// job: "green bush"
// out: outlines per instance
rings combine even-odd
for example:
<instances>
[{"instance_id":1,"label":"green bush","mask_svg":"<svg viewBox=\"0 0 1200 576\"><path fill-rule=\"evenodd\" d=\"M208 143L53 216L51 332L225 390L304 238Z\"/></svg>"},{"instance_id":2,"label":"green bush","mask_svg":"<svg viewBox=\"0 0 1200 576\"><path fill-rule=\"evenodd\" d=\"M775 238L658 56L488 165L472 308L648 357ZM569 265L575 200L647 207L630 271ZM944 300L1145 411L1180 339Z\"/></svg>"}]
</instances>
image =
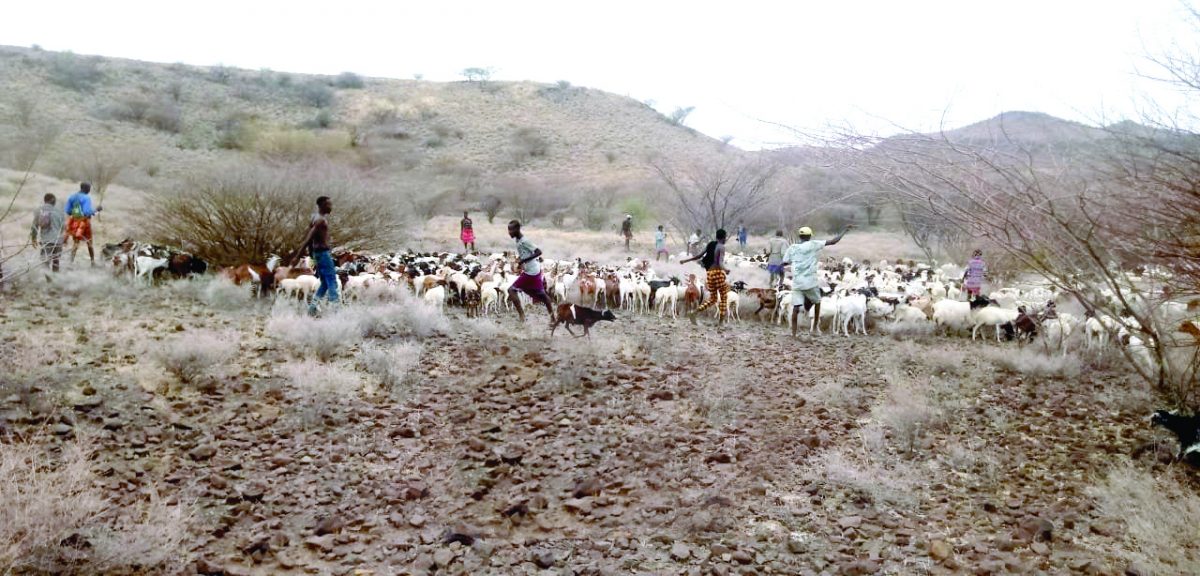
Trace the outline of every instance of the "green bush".
<instances>
[{"instance_id":1,"label":"green bush","mask_svg":"<svg viewBox=\"0 0 1200 576\"><path fill-rule=\"evenodd\" d=\"M98 59L78 56L69 52L55 55L49 62L49 77L50 81L63 87L80 92L91 92L96 84L102 80L104 75L100 69Z\"/></svg>"},{"instance_id":2,"label":"green bush","mask_svg":"<svg viewBox=\"0 0 1200 576\"><path fill-rule=\"evenodd\" d=\"M335 91L328 86L318 81L310 81L298 87L298 94L304 103L315 107L322 108L331 106L335 99Z\"/></svg>"},{"instance_id":3,"label":"green bush","mask_svg":"<svg viewBox=\"0 0 1200 576\"><path fill-rule=\"evenodd\" d=\"M630 214L633 218L633 230L639 230L645 229L651 225L658 225L652 221L655 217L653 210L643 197L629 196L619 201L616 207L620 218L623 218L624 214Z\"/></svg>"},{"instance_id":4,"label":"green bush","mask_svg":"<svg viewBox=\"0 0 1200 576\"><path fill-rule=\"evenodd\" d=\"M359 89L363 88L365 84L363 79L358 75L352 72L342 72L334 81L335 86L342 89Z\"/></svg>"}]
</instances>

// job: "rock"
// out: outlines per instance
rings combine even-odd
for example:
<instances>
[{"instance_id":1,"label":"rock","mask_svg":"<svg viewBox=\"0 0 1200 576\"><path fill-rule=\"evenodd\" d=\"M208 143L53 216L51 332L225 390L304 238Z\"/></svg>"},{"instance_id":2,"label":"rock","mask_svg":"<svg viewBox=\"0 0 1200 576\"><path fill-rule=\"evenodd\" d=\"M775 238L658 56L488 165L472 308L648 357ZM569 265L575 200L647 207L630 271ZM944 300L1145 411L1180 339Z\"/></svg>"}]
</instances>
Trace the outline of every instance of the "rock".
<instances>
[{"instance_id":1,"label":"rock","mask_svg":"<svg viewBox=\"0 0 1200 576\"><path fill-rule=\"evenodd\" d=\"M750 564L754 559L752 555L746 550L740 549L732 552L731 557L732 560L740 564Z\"/></svg>"},{"instance_id":2,"label":"rock","mask_svg":"<svg viewBox=\"0 0 1200 576\"><path fill-rule=\"evenodd\" d=\"M427 520L423 514L417 514L409 518L409 524L414 527L418 528L423 527Z\"/></svg>"},{"instance_id":3,"label":"rock","mask_svg":"<svg viewBox=\"0 0 1200 576\"><path fill-rule=\"evenodd\" d=\"M206 576L223 576L225 573L223 569L218 565L203 557L196 559L194 567L196 573Z\"/></svg>"},{"instance_id":4,"label":"rock","mask_svg":"<svg viewBox=\"0 0 1200 576\"><path fill-rule=\"evenodd\" d=\"M103 429L110 430L114 431L119 430L124 427L125 423L121 419L117 418L105 418L103 421Z\"/></svg>"},{"instance_id":5,"label":"rock","mask_svg":"<svg viewBox=\"0 0 1200 576\"><path fill-rule=\"evenodd\" d=\"M572 491L573 498L583 498L589 496L598 496L602 488L601 482L595 478L589 478L576 483Z\"/></svg>"},{"instance_id":6,"label":"rock","mask_svg":"<svg viewBox=\"0 0 1200 576\"><path fill-rule=\"evenodd\" d=\"M461 529L459 530L449 530L443 538L443 543L448 545L456 542L465 547L470 547L475 543L476 539L474 536Z\"/></svg>"},{"instance_id":7,"label":"rock","mask_svg":"<svg viewBox=\"0 0 1200 576\"><path fill-rule=\"evenodd\" d=\"M1030 545L1030 549L1034 552L1040 555L1046 555L1049 551L1049 547L1045 543L1041 542L1035 542Z\"/></svg>"},{"instance_id":8,"label":"rock","mask_svg":"<svg viewBox=\"0 0 1200 576\"><path fill-rule=\"evenodd\" d=\"M1153 573L1149 568L1138 562L1133 562L1126 567L1124 571L1124 576L1149 576Z\"/></svg>"},{"instance_id":9,"label":"rock","mask_svg":"<svg viewBox=\"0 0 1200 576\"><path fill-rule=\"evenodd\" d=\"M446 548L441 548L434 553L433 558L434 564L440 568L443 568L447 566L455 559L452 551Z\"/></svg>"},{"instance_id":10,"label":"rock","mask_svg":"<svg viewBox=\"0 0 1200 576\"><path fill-rule=\"evenodd\" d=\"M552 568L556 563L556 559L553 553L548 551L538 552L531 552L531 557L530 559L534 564L540 568L547 569Z\"/></svg>"},{"instance_id":11,"label":"rock","mask_svg":"<svg viewBox=\"0 0 1200 576\"><path fill-rule=\"evenodd\" d=\"M306 546L315 550L322 552L327 553L333 550L334 545L333 541L334 537L331 535L326 535L324 536L315 536L307 538L304 542Z\"/></svg>"},{"instance_id":12,"label":"rock","mask_svg":"<svg viewBox=\"0 0 1200 576\"><path fill-rule=\"evenodd\" d=\"M98 395L83 395L85 396L76 397L72 402L73 408L78 411L89 411L99 406L103 403L103 399Z\"/></svg>"},{"instance_id":13,"label":"rock","mask_svg":"<svg viewBox=\"0 0 1200 576\"><path fill-rule=\"evenodd\" d=\"M808 551L808 547L804 541L800 538L795 536L790 536L787 541L787 547L788 551L794 554L804 554Z\"/></svg>"},{"instance_id":14,"label":"rock","mask_svg":"<svg viewBox=\"0 0 1200 576\"><path fill-rule=\"evenodd\" d=\"M682 562L691 557L691 550L685 543L677 542L670 548L670 554L671 558L677 561Z\"/></svg>"},{"instance_id":15,"label":"rock","mask_svg":"<svg viewBox=\"0 0 1200 576\"><path fill-rule=\"evenodd\" d=\"M323 536L329 534L334 534L340 532L344 528L345 524L344 520L340 517L336 515L332 515L321 519L315 527L314 532L317 536Z\"/></svg>"},{"instance_id":16,"label":"rock","mask_svg":"<svg viewBox=\"0 0 1200 576\"><path fill-rule=\"evenodd\" d=\"M197 461L201 461L210 459L215 455L217 450L216 447L210 444L205 444L196 447L189 452L189 457Z\"/></svg>"},{"instance_id":17,"label":"rock","mask_svg":"<svg viewBox=\"0 0 1200 576\"><path fill-rule=\"evenodd\" d=\"M1022 521L1019 525L1017 531L1017 537L1026 542L1048 542L1052 540L1054 524L1044 518L1036 517Z\"/></svg>"},{"instance_id":18,"label":"rock","mask_svg":"<svg viewBox=\"0 0 1200 576\"><path fill-rule=\"evenodd\" d=\"M649 394L648 398L651 400L662 400L669 401L674 399L674 395L672 391L668 390L659 390L653 392Z\"/></svg>"},{"instance_id":19,"label":"rock","mask_svg":"<svg viewBox=\"0 0 1200 576\"><path fill-rule=\"evenodd\" d=\"M929 556L938 561L944 561L952 555L953 549L948 543L942 540L935 540L929 543Z\"/></svg>"},{"instance_id":20,"label":"rock","mask_svg":"<svg viewBox=\"0 0 1200 576\"><path fill-rule=\"evenodd\" d=\"M66 424L60 423L54 425L51 429L54 434L61 436L69 434L73 431L72 427Z\"/></svg>"},{"instance_id":21,"label":"rock","mask_svg":"<svg viewBox=\"0 0 1200 576\"><path fill-rule=\"evenodd\" d=\"M592 502L588 499L574 498L563 501L564 508L579 514L591 514L593 507Z\"/></svg>"},{"instance_id":22,"label":"rock","mask_svg":"<svg viewBox=\"0 0 1200 576\"><path fill-rule=\"evenodd\" d=\"M849 576L863 576L878 573L881 567L878 562L870 560L859 560L842 564L839 568L839 574L843 574Z\"/></svg>"},{"instance_id":23,"label":"rock","mask_svg":"<svg viewBox=\"0 0 1200 576\"><path fill-rule=\"evenodd\" d=\"M849 516L843 517L838 520L838 524L844 529L849 528L856 528L861 525L863 520L861 516L853 515L855 516Z\"/></svg>"}]
</instances>

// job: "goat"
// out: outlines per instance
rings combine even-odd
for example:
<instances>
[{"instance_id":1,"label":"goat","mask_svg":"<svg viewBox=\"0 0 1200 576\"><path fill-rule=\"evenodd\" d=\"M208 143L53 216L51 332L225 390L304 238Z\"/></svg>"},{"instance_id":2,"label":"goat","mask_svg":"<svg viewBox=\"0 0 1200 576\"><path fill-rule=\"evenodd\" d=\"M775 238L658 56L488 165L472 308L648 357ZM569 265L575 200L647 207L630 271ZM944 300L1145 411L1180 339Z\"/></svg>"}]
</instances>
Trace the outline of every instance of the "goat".
<instances>
[{"instance_id":1,"label":"goat","mask_svg":"<svg viewBox=\"0 0 1200 576\"><path fill-rule=\"evenodd\" d=\"M672 319L677 317L676 303L678 296L678 291L674 285L669 285L657 289L654 294L659 310L659 316L663 317L669 305Z\"/></svg>"},{"instance_id":2,"label":"goat","mask_svg":"<svg viewBox=\"0 0 1200 576\"><path fill-rule=\"evenodd\" d=\"M994 303L986 297L978 296L969 303L969 317L972 324L972 340L976 339L978 328L986 325L995 327L997 342L1001 340L1000 334L1002 329L1010 339L1014 333L1013 322L1019 314L1016 310L1011 310L990 305Z\"/></svg>"},{"instance_id":3,"label":"goat","mask_svg":"<svg viewBox=\"0 0 1200 576\"><path fill-rule=\"evenodd\" d=\"M559 324L563 324L571 335L577 338L587 336L590 340L590 327L600 321L613 321L617 319L610 309L601 311L568 303L562 303L557 308L556 315L550 329L551 337ZM582 335L576 335L571 329L571 325L582 325L584 330Z\"/></svg>"},{"instance_id":4,"label":"goat","mask_svg":"<svg viewBox=\"0 0 1200 576\"><path fill-rule=\"evenodd\" d=\"M1194 466L1200 466L1200 415L1184 416L1180 415L1174 411L1156 410L1151 417L1152 425L1161 426L1174 433L1180 443L1180 448L1175 460L1183 460Z\"/></svg>"}]
</instances>

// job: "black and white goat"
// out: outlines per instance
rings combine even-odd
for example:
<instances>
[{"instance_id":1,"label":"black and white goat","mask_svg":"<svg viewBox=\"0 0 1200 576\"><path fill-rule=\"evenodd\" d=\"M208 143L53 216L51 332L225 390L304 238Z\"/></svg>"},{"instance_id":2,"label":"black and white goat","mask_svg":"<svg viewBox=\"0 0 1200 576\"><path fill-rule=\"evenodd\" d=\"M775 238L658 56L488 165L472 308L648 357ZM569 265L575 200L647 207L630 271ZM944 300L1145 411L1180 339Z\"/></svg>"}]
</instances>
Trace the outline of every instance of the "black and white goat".
<instances>
[{"instance_id":1,"label":"black and white goat","mask_svg":"<svg viewBox=\"0 0 1200 576\"><path fill-rule=\"evenodd\" d=\"M1174 411L1156 410L1151 417L1151 424L1161 426L1174 433L1181 447L1175 459L1184 461L1194 466L1200 467L1200 415L1183 416Z\"/></svg>"}]
</instances>

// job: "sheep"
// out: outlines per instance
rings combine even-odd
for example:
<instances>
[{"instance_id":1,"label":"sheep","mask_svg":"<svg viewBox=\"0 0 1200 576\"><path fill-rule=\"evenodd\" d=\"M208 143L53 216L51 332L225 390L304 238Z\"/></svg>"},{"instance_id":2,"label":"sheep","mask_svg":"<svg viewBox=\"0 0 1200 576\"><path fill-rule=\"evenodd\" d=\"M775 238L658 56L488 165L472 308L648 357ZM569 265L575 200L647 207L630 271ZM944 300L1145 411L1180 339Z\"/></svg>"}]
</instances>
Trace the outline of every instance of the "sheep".
<instances>
[{"instance_id":1,"label":"sheep","mask_svg":"<svg viewBox=\"0 0 1200 576\"><path fill-rule=\"evenodd\" d=\"M677 318L676 303L679 292L675 286L667 286L658 289L655 293L654 297L659 307L659 316L663 317L667 308L670 307L671 318Z\"/></svg>"},{"instance_id":2,"label":"sheep","mask_svg":"<svg viewBox=\"0 0 1200 576\"><path fill-rule=\"evenodd\" d=\"M928 320L925 312L919 308L915 307L910 304L903 303L896 306L892 316L893 320L892 324L907 323L922 323Z\"/></svg>"},{"instance_id":3,"label":"sheep","mask_svg":"<svg viewBox=\"0 0 1200 576\"><path fill-rule=\"evenodd\" d=\"M854 293L838 299L837 308L837 318L841 320L842 324L842 330L845 336L849 337L849 326L857 317L858 323L858 333L866 335L865 325L865 321L867 310L867 296L861 293Z\"/></svg>"},{"instance_id":4,"label":"sheep","mask_svg":"<svg viewBox=\"0 0 1200 576\"><path fill-rule=\"evenodd\" d=\"M998 343L1001 339L1000 334L1002 328L1011 337L1013 330L1012 322L1016 319L1019 313L1015 310L1008 309L990 305L991 301L985 297L978 297L969 303L969 317L972 324L972 340L976 339L978 328L985 325L994 326Z\"/></svg>"},{"instance_id":5,"label":"sheep","mask_svg":"<svg viewBox=\"0 0 1200 576\"><path fill-rule=\"evenodd\" d=\"M439 284L427 290L426 290L423 296L424 301L428 304L430 304L441 310L444 304L446 293L445 287Z\"/></svg>"},{"instance_id":6,"label":"sheep","mask_svg":"<svg viewBox=\"0 0 1200 576\"><path fill-rule=\"evenodd\" d=\"M948 330L955 330L964 329L970 326L970 304L967 302L963 302L947 299L943 299L932 304L932 313L931 317L935 324Z\"/></svg>"},{"instance_id":7,"label":"sheep","mask_svg":"<svg viewBox=\"0 0 1200 576\"><path fill-rule=\"evenodd\" d=\"M148 283L153 281L154 270L165 269L169 261L169 258L156 258L149 256L137 256L135 259L135 276L140 279L145 278Z\"/></svg>"}]
</instances>

